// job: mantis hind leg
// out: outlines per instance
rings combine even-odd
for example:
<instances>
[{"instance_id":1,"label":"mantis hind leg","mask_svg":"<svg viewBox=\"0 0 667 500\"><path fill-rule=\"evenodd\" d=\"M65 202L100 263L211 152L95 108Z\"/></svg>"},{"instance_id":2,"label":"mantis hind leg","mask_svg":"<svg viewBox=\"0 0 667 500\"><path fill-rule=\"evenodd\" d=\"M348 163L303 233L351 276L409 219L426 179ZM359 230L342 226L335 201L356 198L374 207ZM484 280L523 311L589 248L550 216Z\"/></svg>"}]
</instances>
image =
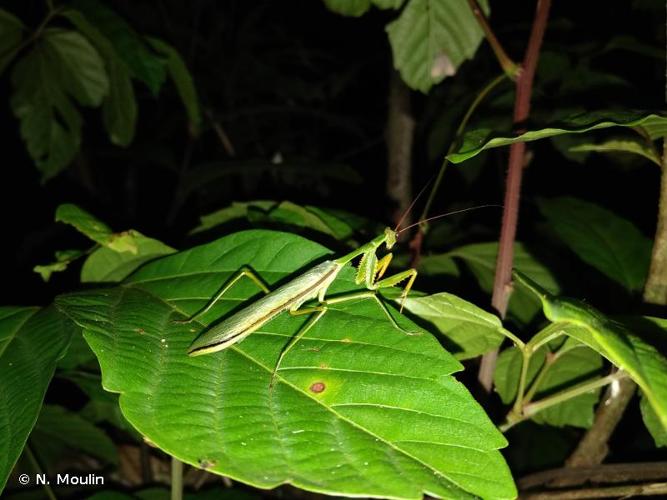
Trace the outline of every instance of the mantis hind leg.
<instances>
[{"instance_id":1,"label":"mantis hind leg","mask_svg":"<svg viewBox=\"0 0 667 500\"><path fill-rule=\"evenodd\" d=\"M280 354L271 376L270 389L273 387L276 375L283 360L286 355L296 344L324 315L328 310L328 306L354 300L365 299L374 299L378 304L394 327L407 335L421 335L421 332L411 332L401 327L394 318L388 308L377 295L376 291L364 291L360 292L352 292L337 297L333 297L325 300L318 306L294 310L290 310L289 313L295 316L315 313L298 331L283 349Z\"/></svg>"},{"instance_id":2,"label":"mantis hind leg","mask_svg":"<svg viewBox=\"0 0 667 500\"><path fill-rule=\"evenodd\" d=\"M247 277L254 283L266 294L270 293L270 290L267 286L255 272L248 267L244 266L230 277L213 299L212 299L200 310L185 320L174 320L173 323L186 324L190 323L210 310L225 293L238 281L243 277Z\"/></svg>"},{"instance_id":3,"label":"mantis hind leg","mask_svg":"<svg viewBox=\"0 0 667 500\"><path fill-rule=\"evenodd\" d=\"M326 304L329 305L352 300L367 299L373 299L375 300L394 327L407 335L421 335L421 332L413 332L406 330L400 326L389 310L386 305L378 295L377 291L373 290L368 291L354 292L340 296L331 298L326 300ZM391 277L387 279L393 278Z\"/></svg>"},{"instance_id":4,"label":"mantis hind leg","mask_svg":"<svg viewBox=\"0 0 667 500\"><path fill-rule=\"evenodd\" d=\"M290 310L289 313L294 316L309 314L313 314L313 315L297 332L290 340L289 342L281 351L271 376L269 388L272 389L275 381L275 377L284 357L292 348L305 334L309 330L316 324L327 311L328 309L326 305L321 305L319 306L294 310Z\"/></svg>"},{"instance_id":5,"label":"mantis hind leg","mask_svg":"<svg viewBox=\"0 0 667 500\"><path fill-rule=\"evenodd\" d=\"M412 287L417 275L417 271L414 269L409 269L407 270L377 281L374 285L374 289L387 288L395 286L407 279L408 280L400 296L401 312L403 308L405 299Z\"/></svg>"}]
</instances>

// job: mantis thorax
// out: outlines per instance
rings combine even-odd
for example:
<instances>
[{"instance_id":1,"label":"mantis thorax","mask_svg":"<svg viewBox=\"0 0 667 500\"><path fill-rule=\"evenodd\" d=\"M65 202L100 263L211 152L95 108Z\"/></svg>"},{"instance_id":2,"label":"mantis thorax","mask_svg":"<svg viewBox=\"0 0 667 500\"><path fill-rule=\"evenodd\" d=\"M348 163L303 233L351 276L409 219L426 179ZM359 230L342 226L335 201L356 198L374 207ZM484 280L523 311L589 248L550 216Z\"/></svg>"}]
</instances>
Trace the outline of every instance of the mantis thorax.
<instances>
[{"instance_id":1,"label":"mantis thorax","mask_svg":"<svg viewBox=\"0 0 667 500\"><path fill-rule=\"evenodd\" d=\"M391 228L387 227L384 232L385 238L384 237L386 247L387 249L391 249L396 243L397 239L397 233L393 230Z\"/></svg>"}]
</instances>

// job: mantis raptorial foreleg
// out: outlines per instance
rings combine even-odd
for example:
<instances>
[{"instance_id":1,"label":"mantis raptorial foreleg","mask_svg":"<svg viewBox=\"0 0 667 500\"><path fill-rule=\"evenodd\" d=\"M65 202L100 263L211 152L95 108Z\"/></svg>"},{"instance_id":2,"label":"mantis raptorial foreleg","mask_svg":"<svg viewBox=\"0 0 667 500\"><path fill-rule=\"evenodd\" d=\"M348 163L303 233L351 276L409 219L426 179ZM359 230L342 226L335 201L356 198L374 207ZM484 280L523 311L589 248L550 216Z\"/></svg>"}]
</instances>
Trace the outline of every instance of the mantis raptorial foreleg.
<instances>
[{"instance_id":1,"label":"mantis raptorial foreleg","mask_svg":"<svg viewBox=\"0 0 667 500\"><path fill-rule=\"evenodd\" d=\"M365 254L360 263L355 282L358 284L364 283L369 290L376 290L395 286L408 278L408 281L401 295L401 311L402 313L404 299L406 298L417 276L417 272L414 268L393 275L380 280L388 268L393 256L390 252L379 260L374 253Z\"/></svg>"}]
</instances>

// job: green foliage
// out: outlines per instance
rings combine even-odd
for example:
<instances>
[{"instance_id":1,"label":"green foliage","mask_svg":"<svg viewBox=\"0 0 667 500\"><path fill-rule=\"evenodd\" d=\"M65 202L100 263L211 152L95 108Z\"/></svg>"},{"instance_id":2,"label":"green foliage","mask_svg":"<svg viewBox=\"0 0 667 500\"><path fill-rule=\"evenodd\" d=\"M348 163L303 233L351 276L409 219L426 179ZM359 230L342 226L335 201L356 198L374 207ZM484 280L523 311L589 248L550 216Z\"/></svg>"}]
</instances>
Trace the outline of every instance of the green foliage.
<instances>
[{"instance_id":1,"label":"green foliage","mask_svg":"<svg viewBox=\"0 0 667 500\"><path fill-rule=\"evenodd\" d=\"M551 342L548 346L544 346L531 355L527 375L527 382L534 399L544 398L565 388L573 386L598 374L602 368L602 358L598 353L572 338ZM558 405L543 410L531 417L536 422L561 427L566 425L587 428L593 424L594 410L599 398L599 388L568 400ZM494 377L496 390L504 403L510 403L516 398L523 358L519 349L514 347L504 350L499 356ZM523 403L528 404L530 400Z\"/></svg>"},{"instance_id":2,"label":"green foliage","mask_svg":"<svg viewBox=\"0 0 667 500\"><path fill-rule=\"evenodd\" d=\"M198 134L201 124L201 114L193 81L178 53L166 42L153 38L148 41L162 56L153 53L141 36L135 33L126 22L103 4L94 0L76 0L69 7L49 12L43 23L31 36L28 43L23 43L24 27L20 20L8 12L0 10L0 73L19 56L11 75L14 92L11 98L11 108L20 122L21 134L30 155L45 181L58 174L72 162L81 147L83 122L78 106L101 108L104 124L111 142L118 146L126 147L134 140L137 117L137 106L132 79L143 81L153 94L157 95L168 73L174 82L187 111L193 136ZM52 23L61 18L70 22L75 30L50 27Z\"/></svg>"},{"instance_id":3,"label":"green foliage","mask_svg":"<svg viewBox=\"0 0 667 500\"><path fill-rule=\"evenodd\" d=\"M505 338L505 331L499 318L452 294L442 292L433 295L405 299L405 309L419 318L429 322L431 331L439 332L445 339L445 344L458 360L468 359L478 356L498 347Z\"/></svg>"},{"instance_id":4,"label":"green foliage","mask_svg":"<svg viewBox=\"0 0 667 500\"><path fill-rule=\"evenodd\" d=\"M73 250L55 251L55 261L45 265L38 265L34 266L33 271L39 274L45 282L48 282L53 273L65 271L69 265L84 254L81 250L71 249Z\"/></svg>"},{"instance_id":5,"label":"green foliage","mask_svg":"<svg viewBox=\"0 0 667 500\"><path fill-rule=\"evenodd\" d=\"M81 139L81 117L70 97L76 98L80 102L86 102L87 96L83 94L73 94L74 90L65 86L72 81L81 82L89 74L100 67L96 65L97 61L90 51L91 47L79 34L58 30L47 30L45 39L38 43L35 48L17 63L12 73L12 80L15 91L10 101L13 112L20 121L21 136L25 142L29 153L42 173L45 180L55 175L71 162L79 148ZM87 61L94 61L88 71L82 72L76 71L65 80L61 67L60 53L56 52L54 45L67 40L79 48L79 53L88 55ZM95 89L95 84L89 81L87 86L91 89ZM97 82L102 81L101 77L96 79ZM98 86L98 90L104 87Z\"/></svg>"},{"instance_id":6,"label":"green foliage","mask_svg":"<svg viewBox=\"0 0 667 500\"><path fill-rule=\"evenodd\" d=\"M122 413L118 401L118 395L107 391L103 389L100 375L71 370L59 375L63 378L69 380L74 383L85 393L89 400L85 406L80 410L80 415L87 420L97 424L104 423L108 423L134 437L139 441L141 439L137 432L125 418ZM95 358L94 354L88 349L93 359Z\"/></svg>"},{"instance_id":7,"label":"green foliage","mask_svg":"<svg viewBox=\"0 0 667 500\"><path fill-rule=\"evenodd\" d=\"M661 165L661 161L660 156L652 143L639 136L632 137L621 137L611 138L598 143L586 142L580 143L572 146L568 150L574 153L600 152L607 153L629 153L634 155L638 155L649 160L659 166Z\"/></svg>"},{"instance_id":8,"label":"green foliage","mask_svg":"<svg viewBox=\"0 0 667 500\"><path fill-rule=\"evenodd\" d=\"M195 136L199 135L201 127L202 118L196 89L192 78L183 60L177 51L171 46L162 40L155 38L148 38L148 41L154 49L165 57L168 71L171 78L174 83L185 108L189 119L191 135Z\"/></svg>"},{"instance_id":9,"label":"green foliage","mask_svg":"<svg viewBox=\"0 0 667 500\"><path fill-rule=\"evenodd\" d=\"M157 240L149 238L134 230L130 230L119 233L112 232L111 228L88 212L73 204L63 204L57 208L55 220L71 225L84 235L99 245L88 252L78 250L56 251L56 261L50 264L34 266L34 271L40 274L44 281L48 281L52 273L66 270L71 263L84 255L89 254L82 267L81 274L81 282L85 283L104 282L117 282L122 280L143 264L158 257L175 252L173 248Z\"/></svg>"},{"instance_id":10,"label":"green foliage","mask_svg":"<svg viewBox=\"0 0 667 500\"><path fill-rule=\"evenodd\" d=\"M368 220L345 211L328 209L308 205L302 206L288 201L280 202L259 200L247 202L235 202L230 206L200 217L200 224L190 232L194 234L213 229L233 221L246 220L254 225L263 225L288 228L293 231L300 230L312 230L332 237L337 240L347 240L351 238L360 230L369 229L379 232L382 228Z\"/></svg>"},{"instance_id":11,"label":"green foliage","mask_svg":"<svg viewBox=\"0 0 667 500\"><path fill-rule=\"evenodd\" d=\"M369 10L371 6L371 0L324 0L325 5L331 10L340 14L350 16L356 17L360 16Z\"/></svg>"},{"instance_id":12,"label":"green foliage","mask_svg":"<svg viewBox=\"0 0 667 500\"><path fill-rule=\"evenodd\" d=\"M52 467L58 465L58 460L62 455L65 449L78 450L109 464L117 464L118 460L115 445L105 432L77 414L60 406L45 404L42 409L33 431L30 436L31 442L38 452L41 463Z\"/></svg>"},{"instance_id":13,"label":"green foliage","mask_svg":"<svg viewBox=\"0 0 667 500\"><path fill-rule=\"evenodd\" d=\"M271 286L328 252L324 248L294 235L254 230L234 234L218 241L154 261L136 272L120 287L60 296L56 303L84 329L84 335L100 361L105 388L120 393L120 405L126 417L141 433L169 453L192 465L211 464L208 469L266 489L287 481L305 489L342 494L414 497L426 491L447 496L465 497L468 493L508 498L515 494L512 479L497 449L506 443L463 386L450 376L461 367L430 335L408 336L393 327L373 300L334 306L284 359L274 390L268 389L271 373L281 349L305 319L282 314L240 343L214 355L189 358L184 355L194 335L257 291L250 283L238 283L194 329L171 321L193 313L241 266L250 264ZM353 288L353 269L346 269L332 289L331 294ZM324 390L313 388L322 383Z\"/></svg>"},{"instance_id":14,"label":"green foliage","mask_svg":"<svg viewBox=\"0 0 667 500\"><path fill-rule=\"evenodd\" d=\"M576 25L572 19L551 19L533 89L531 117L521 135L512 133L511 113L516 93L508 77L502 85L483 87L499 69L488 49L470 64L483 35L465 0L322 0L331 11L367 20L331 20L334 26L362 23L376 31L350 51L329 52L331 36L321 45L276 22L288 9L274 2L200 2L195 5L165 4L152 20L150 6L128 2L121 16L100 0L20 4L20 17L0 9L0 74L9 80L9 104L29 154L45 181L76 161L76 168L44 189L47 204L64 189L79 200L93 197L106 209L145 227L165 210L158 231L177 242L203 210L221 206L188 234L199 242L225 237L183 252L134 230L117 231L77 205L60 205L55 216L91 240L89 248L55 251L55 262L34 268L45 280L78 262L82 290L56 296L54 307L0 309L0 491L33 452L46 470L104 466L104 474L123 474L127 461L144 441L165 453L151 453L150 466L167 464L171 455L191 465L184 479L202 498L259 498L245 487L199 489L208 471L266 489L286 483L319 493L400 498L511 498L518 494L500 448L512 442L505 454L515 476L562 464L585 428L590 427L601 390L627 375L639 384L641 416L657 447L667 445L667 320L640 316L610 317L587 304L622 313L639 308L651 256L651 241L625 216L575 197L543 198L534 175L523 186L524 201L536 201L541 215L523 217L514 258L518 273L505 322L492 313L487 296L492 290L497 257L496 224L481 225L476 214L433 224L421 247L399 240L392 266L405 270L411 259L420 258L415 289L401 305L398 288L381 290L393 318L416 336L397 330L373 300L335 303L283 359L273 389L268 384L281 351L311 316L281 313L232 347L200 357L186 356L192 339L253 302L262 294L249 280L240 279L200 321L186 326L176 323L201 308L241 266L250 266L274 289L334 253L304 237L312 237L347 253L385 226L347 211L303 204L290 194L298 192L322 205L355 206L374 200L371 214L390 209L376 202L381 186L385 96L358 92L360 81L373 92L385 90L385 81L367 79L371 73L386 75L388 55L408 87L428 95L412 101L405 118L414 118L413 180L426 178L454 141L460 148L449 158L456 163L475 156L472 166L449 173L430 213L487 202L502 180L484 150L547 137L574 165L539 157L540 169L555 168L564 180L547 191L585 193L602 185L598 177L638 163L662 164L660 139L667 134L665 113L629 110L654 106L651 95L637 96L643 57L654 66L664 51L648 37L614 34L609 40L568 40ZM501 347L494 385L507 414L498 429L458 380L474 381L477 362L459 363ZM168 498L166 488L84 491L94 498ZM512 56L522 53L515 35L527 33L527 25L503 26L496 34ZM349 264L332 285L329 295L361 289ZM469 112L478 125L459 142L458 121ZM620 73L608 61L621 59L619 52L630 52L633 72ZM600 288L606 293L581 301L560 297L561 287L578 296ZM25 247L40 246L45 230L25 237ZM143 35L141 25L170 35L168 41ZM54 282L34 297L55 295L65 279ZM640 206L629 204L627 214L640 222ZM385 55L374 43L385 39L378 23L386 23ZM584 167L594 181L587 183L576 177ZM246 201L258 196L272 196L281 201ZM149 196L140 189L146 181L155 192ZM157 101L168 78L174 85ZM196 82L186 67L202 71ZM612 103L615 111L592 112ZM16 498L43 494L24 490ZM138 132L139 103L144 127ZM543 328L540 308L550 322ZM290 496L289 487L275 493Z\"/></svg>"},{"instance_id":15,"label":"green foliage","mask_svg":"<svg viewBox=\"0 0 667 500\"><path fill-rule=\"evenodd\" d=\"M620 323L610 319L588 304L572 299L556 297L522 274L514 273L521 284L530 290L541 300L545 315L563 334L574 338L592 348L628 374L639 386L650 403L663 427L667 428L667 360L655 346L629 331Z\"/></svg>"},{"instance_id":16,"label":"green foliage","mask_svg":"<svg viewBox=\"0 0 667 500\"><path fill-rule=\"evenodd\" d=\"M125 233L117 235L112 232L111 228L88 212L73 204L63 204L58 207L55 216L56 221L71 225L92 240L102 246L108 247L117 251L137 252L136 244L131 234Z\"/></svg>"},{"instance_id":17,"label":"green foliage","mask_svg":"<svg viewBox=\"0 0 667 500\"><path fill-rule=\"evenodd\" d=\"M468 4L454 0L410 0L398 18L386 26L387 31L392 48L395 66L408 86L426 93L435 85L447 77L455 74L459 66L467 59L472 58L484 36ZM488 13L487 2L480 2L484 9Z\"/></svg>"},{"instance_id":18,"label":"green foliage","mask_svg":"<svg viewBox=\"0 0 667 500\"><path fill-rule=\"evenodd\" d=\"M493 287L493 278L495 270L498 244L494 242L467 245L451 250L444 255L450 258L454 257L462 260L475 276L483 291L490 293ZM522 243L517 242L514 249L514 267L534 277L534 279L547 288L557 293L560 289L553 273L530 253ZM508 313L524 324L530 322L539 310L539 304L531 294L521 289L516 289L511 296Z\"/></svg>"},{"instance_id":19,"label":"green foliage","mask_svg":"<svg viewBox=\"0 0 667 500\"><path fill-rule=\"evenodd\" d=\"M483 150L507 145L518 142L526 142L566 134L578 134L600 129L615 127L637 127L646 131L649 135L657 129L662 129L667 122L667 117L662 115L644 111L600 111L581 113L558 121L545 127L533 129L518 135L487 129L477 129L466 133L458 151L447 156L452 163L460 163L478 154Z\"/></svg>"},{"instance_id":20,"label":"green foliage","mask_svg":"<svg viewBox=\"0 0 667 500\"><path fill-rule=\"evenodd\" d=\"M513 402L517 396L520 376L523 362L523 357L519 348L515 347L511 347L502 351L499 355L497 361L496 369L494 373L494 382L495 390L505 404L509 404ZM541 369L545 364L547 349L543 348L538 350L531 355L526 372L526 380L528 384L532 384Z\"/></svg>"},{"instance_id":21,"label":"green foliage","mask_svg":"<svg viewBox=\"0 0 667 500\"><path fill-rule=\"evenodd\" d=\"M24 25L20 20L10 13L4 10L0 9L0 75L16 54L20 46L23 36Z\"/></svg>"},{"instance_id":22,"label":"green foliage","mask_svg":"<svg viewBox=\"0 0 667 500\"><path fill-rule=\"evenodd\" d=\"M434 85L455 74L460 65L466 60L472 58L483 38L483 34L468 4L454 0L408 0L397 19L387 24L386 29L392 49L395 68L399 71L404 82L411 88L427 93ZM329 9L343 15L358 17L367 12L373 4L382 9L399 9L405 0L323 0ZM487 15L489 10L487 1L479 1Z\"/></svg>"},{"instance_id":23,"label":"green foliage","mask_svg":"<svg viewBox=\"0 0 667 500\"><path fill-rule=\"evenodd\" d=\"M137 116L137 107L135 95L131 80L130 70L118 54L109 40L78 11L73 9L67 9L62 14L83 34L89 39L96 49L104 59L109 81L109 93L102 106L103 120L111 142L119 146L127 147L134 139Z\"/></svg>"},{"instance_id":24,"label":"green foliage","mask_svg":"<svg viewBox=\"0 0 667 500\"><path fill-rule=\"evenodd\" d=\"M92 252L83 264L81 272L81 283L120 282L144 264L159 257L170 254L176 250L158 240L149 238L134 230L130 230L125 233L131 237L133 251L120 251L111 247L101 247Z\"/></svg>"},{"instance_id":25,"label":"green foliage","mask_svg":"<svg viewBox=\"0 0 667 500\"><path fill-rule=\"evenodd\" d=\"M640 403L640 408L644 423L654 439L656 446L661 447L667 446L667 426L664 426L654 410L649 403L646 397L642 397Z\"/></svg>"},{"instance_id":26,"label":"green foliage","mask_svg":"<svg viewBox=\"0 0 667 500\"><path fill-rule=\"evenodd\" d=\"M323 0L327 8L338 14L355 17L359 17L368 11L371 7L372 4L381 9L397 9L402 5L405 0Z\"/></svg>"},{"instance_id":27,"label":"green foliage","mask_svg":"<svg viewBox=\"0 0 667 500\"><path fill-rule=\"evenodd\" d=\"M630 292L635 292L642 289L648 270L651 254L652 243L629 221L592 203L568 197L540 200L538 204L541 212L547 218L551 227L571 250L584 261L595 268Z\"/></svg>"},{"instance_id":28,"label":"green foliage","mask_svg":"<svg viewBox=\"0 0 667 500\"><path fill-rule=\"evenodd\" d=\"M164 61L150 50L143 38L134 31L125 20L116 14L103 3L96 0L75 0L72 5L86 17L113 46L117 54L127 66L134 77L140 80L149 88L153 95L157 95L165 80L167 75Z\"/></svg>"},{"instance_id":29,"label":"green foliage","mask_svg":"<svg viewBox=\"0 0 667 500\"><path fill-rule=\"evenodd\" d=\"M2 307L0 311L0 393L3 397L0 401L0 420L4 423L0 429L0 449L4 451L0 455L0 491L4 488L8 476L21 453L39 414L46 389L53 375L58 359L63 356L72 335L78 329L71 322L52 307L41 310L36 308Z\"/></svg>"}]
</instances>

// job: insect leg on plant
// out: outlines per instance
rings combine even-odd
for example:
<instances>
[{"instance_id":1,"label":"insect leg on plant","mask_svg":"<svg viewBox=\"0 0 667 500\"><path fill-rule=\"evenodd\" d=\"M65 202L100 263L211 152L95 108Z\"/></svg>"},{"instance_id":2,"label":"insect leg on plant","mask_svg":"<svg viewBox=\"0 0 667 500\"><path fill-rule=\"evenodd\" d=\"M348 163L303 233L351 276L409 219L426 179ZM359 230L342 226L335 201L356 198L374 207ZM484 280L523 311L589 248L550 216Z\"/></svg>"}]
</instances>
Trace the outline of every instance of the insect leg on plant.
<instances>
[{"instance_id":1,"label":"insect leg on plant","mask_svg":"<svg viewBox=\"0 0 667 500\"><path fill-rule=\"evenodd\" d=\"M224 294L238 281L243 277L246 277L258 286L265 294L269 294L271 291L261 279L253 270L246 266L243 266L240 270L233 274L216 295L200 310L185 320L174 320L173 323L182 324L187 324L195 321L198 317L202 316L211 309Z\"/></svg>"}]
</instances>

